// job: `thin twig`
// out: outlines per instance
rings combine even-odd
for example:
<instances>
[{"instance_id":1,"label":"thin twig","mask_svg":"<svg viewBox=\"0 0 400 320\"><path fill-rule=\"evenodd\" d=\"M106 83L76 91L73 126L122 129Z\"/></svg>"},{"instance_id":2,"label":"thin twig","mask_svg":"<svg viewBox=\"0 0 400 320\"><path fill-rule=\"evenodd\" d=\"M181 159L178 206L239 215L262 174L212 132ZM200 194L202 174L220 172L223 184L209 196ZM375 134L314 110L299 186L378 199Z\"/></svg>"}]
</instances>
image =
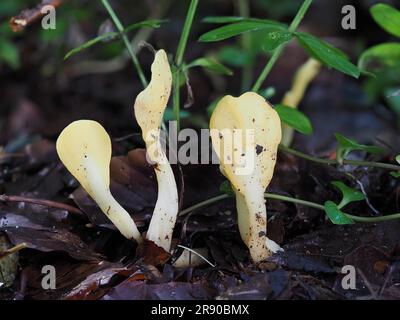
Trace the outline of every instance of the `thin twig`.
<instances>
[{"instance_id":1,"label":"thin twig","mask_svg":"<svg viewBox=\"0 0 400 320\"><path fill-rule=\"evenodd\" d=\"M18 32L22 31L45 15L41 10L46 6L52 6L55 8L61 5L64 2L61 0L43 0L41 3L30 9L26 9L16 16L12 17L9 22L9 25L13 32Z\"/></svg>"},{"instance_id":2,"label":"thin twig","mask_svg":"<svg viewBox=\"0 0 400 320\"><path fill-rule=\"evenodd\" d=\"M23 242L9 249L2 251L0 251L0 259L5 257L6 256L13 254L23 249L27 248L27 244L24 242Z\"/></svg>"},{"instance_id":3,"label":"thin twig","mask_svg":"<svg viewBox=\"0 0 400 320\"><path fill-rule=\"evenodd\" d=\"M355 177L352 175L351 175L359 186L360 186L361 191L364 195L365 196L365 200L370 209L376 214L379 215L380 213L371 203L369 198L361 181L360 181Z\"/></svg>"},{"instance_id":4,"label":"thin twig","mask_svg":"<svg viewBox=\"0 0 400 320\"><path fill-rule=\"evenodd\" d=\"M184 246L182 245L176 245L179 247L183 249L187 250L192 253L198 256L206 262L211 266L214 268L217 266L213 264L210 261L200 254L192 249Z\"/></svg>"},{"instance_id":5,"label":"thin twig","mask_svg":"<svg viewBox=\"0 0 400 320\"><path fill-rule=\"evenodd\" d=\"M379 293L379 298L381 298L385 289L386 289L388 283L392 278L394 270L395 272L396 267L395 265L391 265L388 271L383 284L382 285L381 290L380 288L378 295Z\"/></svg>"},{"instance_id":6,"label":"thin twig","mask_svg":"<svg viewBox=\"0 0 400 320\"><path fill-rule=\"evenodd\" d=\"M49 200L37 199L33 198L29 198L21 196L8 195L2 194L4 195L0 195L0 202L19 202L30 203L44 206L54 208L65 210L75 214L83 215L83 212L79 209L70 205L53 201Z\"/></svg>"},{"instance_id":7,"label":"thin twig","mask_svg":"<svg viewBox=\"0 0 400 320\"><path fill-rule=\"evenodd\" d=\"M371 284L365 275L362 271L361 269L357 268L357 272L359 273L362 278L365 285L368 289L370 291L371 295L372 296L374 300L378 300L378 298L377 294L374 289L373 289Z\"/></svg>"}]
</instances>

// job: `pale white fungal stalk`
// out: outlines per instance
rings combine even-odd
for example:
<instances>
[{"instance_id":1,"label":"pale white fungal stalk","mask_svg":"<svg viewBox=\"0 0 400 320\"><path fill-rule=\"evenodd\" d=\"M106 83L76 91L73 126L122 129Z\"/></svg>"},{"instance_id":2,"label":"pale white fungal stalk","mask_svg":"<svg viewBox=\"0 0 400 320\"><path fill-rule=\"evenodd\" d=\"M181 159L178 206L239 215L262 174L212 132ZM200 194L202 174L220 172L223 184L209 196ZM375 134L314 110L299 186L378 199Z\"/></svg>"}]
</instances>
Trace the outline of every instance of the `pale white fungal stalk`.
<instances>
[{"instance_id":1,"label":"pale white fungal stalk","mask_svg":"<svg viewBox=\"0 0 400 320\"><path fill-rule=\"evenodd\" d=\"M110 164L112 151L110 138L106 131L99 123L89 120L80 120L72 123L65 128L58 138L56 146L59 157L65 166L69 171L79 182L82 186L98 205L104 213L124 236L129 239L135 239L139 244L142 239L135 223L126 210L115 200L110 191Z\"/></svg>"},{"instance_id":2,"label":"pale white fungal stalk","mask_svg":"<svg viewBox=\"0 0 400 320\"><path fill-rule=\"evenodd\" d=\"M160 142L160 129L164 113L170 96L172 81L172 77L169 63L164 49L156 52L154 61L151 68L152 74L151 80L147 88L138 95L135 102L134 109L135 116L142 130L142 135L145 142L149 160L152 162L157 177L158 187L158 197L146 238L152 241L167 252L170 252L172 236L178 212L178 195L177 188L173 172L166 156Z\"/></svg>"},{"instance_id":3,"label":"pale white fungal stalk","mask_svg":"<svg viewBox=\"0 0 400 320\"><path fill-rule=\"evenodd\" d=\"M281 140L281 122L279 116L263 97L253 92L248 92L237 98L230 96L225 96L218 104L210 119L211 136L214 149L220 160L220 168L222 172L230 181L235 192L238 216L238 224L241 236L249 249L252 259L256 262L262 261L281 248L266 236L267 226L267 216L264 193L272 178L276 161L278 146ZM237 135L228 135L228 131L235 132L240 129L242 133L239 140ZM245 137L248 131L252 132L252 140ZM243 171L244 161L246 166L253 169L250 171Z\"/></svg>"}]
</instances>

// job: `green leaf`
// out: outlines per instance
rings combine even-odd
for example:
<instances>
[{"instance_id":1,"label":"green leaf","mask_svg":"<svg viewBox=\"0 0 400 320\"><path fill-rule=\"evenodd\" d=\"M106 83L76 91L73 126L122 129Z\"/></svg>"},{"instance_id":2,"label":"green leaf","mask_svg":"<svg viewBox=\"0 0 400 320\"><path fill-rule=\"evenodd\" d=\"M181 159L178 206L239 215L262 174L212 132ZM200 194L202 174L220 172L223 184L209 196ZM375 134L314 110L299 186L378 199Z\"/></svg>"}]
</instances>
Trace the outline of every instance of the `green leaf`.
<instances>
[{"instance_id":1,"label":"green leaf","mask_svg":"<svg viewBox=\"0 0 400 320\"><path fill-rule=\"evenodd\" d=\"M248 18L237 16L209 16L211 17L206 17L201 21L205 23L224 24L228 23L245 22L250 22L267 23L277 25L284 27L286 27L286 25L272 20L264 19L252 18Z\"/></svg>"},{"instance_id":2,"label":"green leaf","mask_svg":"<svg viewBox=\"0 0 400 320\"><path fill-rule=\"evenodd\" d=\"M396 159L396 160L400 165L400 155L397 155L395 159Z\"/></svg>"},{"instance_id":3,"label":"green leaf","mask_svg":"<svg viewBox=\"0 0 400 320\"><path fill-rule=\"evenodd\" d=\"M18 50L14 43L6 39L1 39L0 42L0 62L3 61L13 69L17 69L20 65L20 58Z\"/></svg>"},{"instance_id":4,"label":"green leaf","mask_svg":"<svg viewBox=\"0 0 400 320\"><path fill-rule=\"evenodd\" d=\"M310 121L306 115L298 110L289 106L281 105L283 104L279 104L275 105L275 109L280 117L282 122L287 124L299 132L306 135L310 135L314 132Z\"/></svg>"},{"instance_id":5,"label":"green leaf","mask_svg":"<svg viewBox=\"0 0 400 320\"><path fill-rule=\"evenodd\" d=\"M349 139L338 133L335 133L335 136L338 143L336 152L337 154L337 161L342 165L343 161L351 151L363 151L367 153L376 154L383 152L383 149L379 147L375 146L370 146L359 144L356 141Z\"/></svg>"},{"instance_id":6,"label":"green leaf","mask_svg":"<svg viewBox=\"0 0 400 320\"><path fill-rule=\"evenodd\" d=\"M230 182L226 180L227 181L222 182L219 188L219 191L230 196L234 196L235 195Z\"/></svg>"},{"instance_id":7,"label":"green leaf","mask_svg":"<svg viewBox=\"0 0 400 320\"><path fill-rule=\"evenodd\" d=\"M247 52L243 52L239 47L235 46L225 46L219 51L218 56L219 60L230 65L237 67L241 67L250 63L251 62L251 58L249 54Z\"/></svg>"},{"instance_id":8,"label":"green leaf","mask_svg":"<svg viewBox=\"0 0 400 320\"><path fill-rule=\"evenodd\" d=\"M339 209L341 209L351 202L353 202L365 200L365 195L361 192L355 189L349 187L340 181L334 181L330 183L342 192L342 199L339 205L338 206Z\"/></svg>"},{"instance_id":9,"label":"green leaf","mask_svg":"<svg viewBox=\"0 0 400 320\"><path fill-rule=\"evenodd\" d=\"M209 70L219 74L229 75L233 75L233 71L225 66L215 59L210 57L206 58L201 58L197 59L190 63L186 66L186 70L195 67L202 67Z\"/></svg>"},{"instance_id":10,"label":"green leaf","mask_svg":"<svg viewBox=\"0 0 400 320\"><path fill-rule=\"evenodd\" d=\"M93 46L99 42L101 42L111 38L113 38L119 35L117 32L109 32L102 34L102 35L92 39L83 44L82 45L71 50L64 56L64 60L66 60L72 56L73 55L80 52L80 51L84 50Z\"/></svg>"},{"instance_id":11,"label":"green leaf","mask_svg":"<svg viewBox=\"0 0 400 320\"><path fill-rule=\"evenodd\" d=\"M384 43L372 47L363 52L358 61L358 66L362 71L371 72L381 71L382 69L386 69L395 67L400 65L400 43Z\"/></svg>"},{"instance_id":12,"label":"green leaf","mask_svg":"<svg viewBox=\"0 0 400 320\"><path fill-rule=\"evenodd\" d=\"M202 35L199 39L200 42L212 42L224 40L241 34L246 32L262 30L267 30L274 31L285 30L286 28L285 26L275 22L263 21L259 22L253 21L242 21L226 25L210 31Z\"/></svg>"},{"instance_id":13,"label":"green leaf","mask_svg":"<svg viewBox=\"0 0 400 320\"><path fill-rule=\"evenodd\" d=\"M275 31L268 33L268 34L263 46L263 49L267 51L272 51L274 50L281 45L292 40L293 36L293 33L288 31L282 30L280 31Z\"/></svg>"},{"instance_id":14,"label":"green leaf","mask_svg":"<svg viewBox=\"0 0 400 320\"><path fill-rule=\"evenodd\" d=\"M357 78L360 76L360 70L356 66L351 63L346 55L340 50L334 47L328 43L317 38L307 33L295 33L295 35L301 45L311 56L318 60L322 63L327 66L335 69L343 73L351 76Z\"/></svg>"},{"instance_id":15,"label":"green leaf","mask_svg":"<svg viewBox=\"0 0 400 320\"><path fill-rule=\"evenodd\" d=\"M400 178L400 172L390 172L390 175L394 177L395 178Z\"/></svg>"},{"instance_id":16,"label":"green leaf","mask_svg":"<svg viewBox=\"0 0 400 320\"><path fill-rule=\"evenodd\" d=\"M400 11L389 5L380 3L373 6L370 10L372 16L376 23L387 32L395 36L400 37Z\"/></svg>"},{"instance_id":17,"label":"green leaf","mask_svg":"<svg viewBox=\"0 0 400 320\"><path fill-rule=\"evenodd\" d=\"M109 32L101 35L88 41L80 46L75 48L70 51L65 55L64 60L66 60L73 55L80 52L81 51L91 47L100 42L108 40L113 39L120 36L118 32ZM148 20L132 24L127 27L124 29L124 33L127 33L135 29L142 27L144 27L159 28L161 24L164 20Z\"/></svg>"},{"instance_id":18,"label":"green leaf","mask_svg":"<svg viewBox=\"0 0 400 320\"><path fill-rule=\"evenodd\" d=\"M246 19L244 17L232 16L210 16L202 19L202 22L205 23L211 23L220 24L231 23L243 21Z\"/></svg>"},{"instance_id":19,"label":"green leaf","mask_svg":"<svg viewBox=\"0 0 400 320\"><path fill-rule=\"evenodd\" d=\"M128 33L133 30L143 27L153 28L155 29L160 27L162 23L166 22L168 20L162 20L155 19L151 20L147 20L136 23L129 25L124 29L124 33Z\"/></svg>"},{"instance_id":20,"label":"green leaf","mask_svg":"<svg viewBox=\"0 0 400 320\"><path fill-rule=\"evenodd\" d=\"M327 201L324 206L325 210L326 213L329 218L333 224L338 225L343 225L354 224L354 221L347 216L346 214L341 211L335 203L331 201Z\"/></svg>"}]
</instances>

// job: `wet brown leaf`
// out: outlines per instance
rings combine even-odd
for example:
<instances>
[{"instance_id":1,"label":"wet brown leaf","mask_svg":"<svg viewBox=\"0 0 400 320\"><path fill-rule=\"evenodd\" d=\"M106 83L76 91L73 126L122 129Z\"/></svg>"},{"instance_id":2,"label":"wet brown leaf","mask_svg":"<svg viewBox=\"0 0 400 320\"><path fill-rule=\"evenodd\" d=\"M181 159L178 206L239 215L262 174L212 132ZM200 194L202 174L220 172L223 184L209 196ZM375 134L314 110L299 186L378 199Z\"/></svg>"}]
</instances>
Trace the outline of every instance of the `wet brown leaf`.
<instances>
[{"instance_id":1,"label":"wet brown leaf","mask_svg":"<svg viewBox=\"0 0 400 320\"><path fill-rule=\"evenodd\" d=\"M171 255L162 248L156 245L154 242L147 239L143 239L145 240L138 246L137 251L137 256L142 258L143 259L143 263L150 265L156 266L161 265L168 261L171 256Z\"/></svg>"},{"instance_id":2,"label":"wet brown leaf","mask_svg":"<svg viewBox=\"0 0 400 320\"><path fill-rule=\"evenodd\" d=\"M64 220L68 217L68 212L61 210L44 207L39 205L26 204L17 206L0 206L0 231L4 231L8 236L11 242L14 244L25 242L28 248L46 252L59 251L68 253L72 257L81 260L99 260L100 255L96 253L77 235L70 231L70 225Z\"/></svg>"},{"instance_id":3,"label":"wet brown leaf","mask_svg":"<svg viewBox=\"0 0 400 320\"><path fill-rule=\"evenodd\" d=\"M195 283L173 282L158 284L148 284L142 281L134 281L132 282L128 280L115 287L106 295L101 299L106 300L203 300L208 298L208 294L204 288L202 283L198 282Z\"/></svg>"},{"instance_id":4,"label":"wet brown leaf","mask_svg":"<svg viewBox=\"0 0 400 320\"><path fill-rule=\"evenodd\" d=\"M113 279L117 276L121 276L125 278L134 273L136 269L132 269L124 268L118 264L113 264L107 268L92 274L91 274L83 281L77 286L63 296L63 299L68 300L96 300L100 298L110 290L109 286Z\"/></svg>"}]
</instances>

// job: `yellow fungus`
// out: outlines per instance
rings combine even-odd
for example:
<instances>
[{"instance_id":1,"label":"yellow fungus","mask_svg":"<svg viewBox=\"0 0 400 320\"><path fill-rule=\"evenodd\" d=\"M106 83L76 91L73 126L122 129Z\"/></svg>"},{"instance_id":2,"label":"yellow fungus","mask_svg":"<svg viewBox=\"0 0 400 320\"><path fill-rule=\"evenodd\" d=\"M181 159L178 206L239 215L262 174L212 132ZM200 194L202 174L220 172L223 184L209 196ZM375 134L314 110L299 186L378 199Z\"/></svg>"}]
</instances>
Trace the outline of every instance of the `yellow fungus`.
<instances>
[{"instance_id":1,"label":"yellow fungus","mask_svg":"<svg viewBox=\"0 0 400 320\"><path fill-rule=\"evenodd\" d=\"M210 122L211 136L214 149L220 160L220 167L221 171L231 183L235 192L238 216L238 223L241 236L249 249L253 260L257 262L263 260L281 248L266 236L267 226L267 217L264 193L272 178L276 161L278 146L281 140L281 122L277 113L265 99L256 93L248 92L239 97L226 96L219 102L212 115Z\"/></svg>"},{"instance_id":2,"label":"yellow fungus","mask_svg":"<svg viewBox=\"0 0 400 320\"><path fill-rule=\"evenodd\" d=\"M170 165L161 145L160 136L160 129L164 113L171 93L172 77L170 67L167 56L164 50L160 50L156 52L154 61L151 68L152 74L151 80L147 88L137 96L134 107L134 114L142 130L142 135L145 142L148 156L155 170L158 184L158 196L156 204L147 234L147 238L168 252L170 251L172 235L178 212L178 194L174 175Z\"/></svg>"},{"instance_id":3,"label":"yellow fungus","mask_svg":"<svg viewBox=\"0 0 400 320\"><path fill-rule=\"evenodd\" d=\"M303 98L306 91L309 85L318 74L321 66L320 62L310 57L298 70L295 75L292 87L285 95L283 99L282 104L296 109ZM293 128L283 123L282 129L283 133L282 140L282 144L286 146L290 146L293 138L294 133Z\"/></svg>"},{"instance_id":4,"label":"yellow fungus","mask_svg":"<svg viewBox=\"0 0 400 320\"><path fill-rule=\"evenodd\" d=\"M115 200L110 191L110 179L111 141L109 136L105 130L99 123L89 120L80 120L72 123L65 128L58 138L56 146L59 157L65 166L69 171L79 182L110 220L125 237L129 239L134 239L138 242L141 242L141 236L134 222L127 211Z\"/></svg>"}]
</instances>

